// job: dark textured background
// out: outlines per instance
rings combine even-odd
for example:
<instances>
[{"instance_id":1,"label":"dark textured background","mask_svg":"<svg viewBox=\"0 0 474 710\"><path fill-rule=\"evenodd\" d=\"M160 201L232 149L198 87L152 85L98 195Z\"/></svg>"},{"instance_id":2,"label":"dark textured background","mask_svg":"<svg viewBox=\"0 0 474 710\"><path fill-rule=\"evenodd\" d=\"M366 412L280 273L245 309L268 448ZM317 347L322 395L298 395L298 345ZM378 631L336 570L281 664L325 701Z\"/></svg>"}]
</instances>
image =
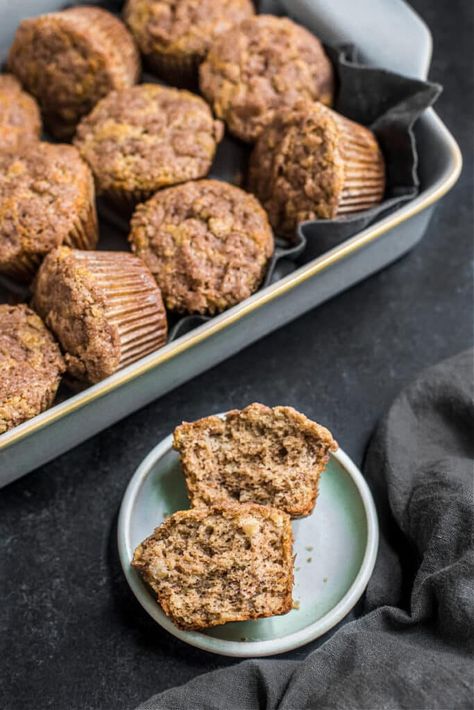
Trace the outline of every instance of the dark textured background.
<instances>
[{"instance_id":1,"label":"dark textured background","mask_svg":"<svg viewBox=\"0 0 474 710\"><path fill-rule=\"evenodd\" d=\"M115 544L117 511L127 482L146 452L179 422L255 401L291 404L330 427L343 447L360 463L374 425L398 391L422 369L469 346L472 341L472 292L473 90L472 74L473 0L445 3L432 0L414 0L413 4L430 26L434 36L434 56L430 78L443 84L446 89L436 108L459 142L466 162L460 181L439 206L421 245L402 260L329 302L49 464L0 491L0 705L1 709L116 710L130 708L156 691L184 682L199 673L235 662L191 649L167 634L146 615L128 589L119 566ZM287 656L295 659L308 653L314 643Z\"/></svg>"}]
</instances>

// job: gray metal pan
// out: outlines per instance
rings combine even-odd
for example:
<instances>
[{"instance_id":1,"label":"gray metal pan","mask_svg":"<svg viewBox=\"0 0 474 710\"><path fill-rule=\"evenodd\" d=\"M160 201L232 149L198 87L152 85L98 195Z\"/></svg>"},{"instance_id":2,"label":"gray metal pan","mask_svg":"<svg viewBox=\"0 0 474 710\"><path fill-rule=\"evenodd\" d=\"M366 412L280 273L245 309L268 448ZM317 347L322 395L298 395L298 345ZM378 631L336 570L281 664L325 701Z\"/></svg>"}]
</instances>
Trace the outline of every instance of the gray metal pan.
<instances>
[{"instance_id":1,"label":"gray metal pan","mask_svg":"<svg viewBox=\"0 0 474 710\"><path fill-rule=\"evenodd\" d=\"M392 262L414 247L423 235L437 202L455 183L461 170L462 160L457 143L434 111L430 109L422 117L416 127L421 188L418 197L338 246L261 290L239 305L184 334L158 351L0 436L0 487L62 453L141 407ZM432 42L429 31L417 15L401 0L290 0L282 2L294 18L313 29L329 43L352 41L357 45L366 61L410 76L425 79L430 62ZM0 49L8 45L19 18L58 7L64 3L20 0L14 4L0 0Z\"/></svg>"}]
</instances>

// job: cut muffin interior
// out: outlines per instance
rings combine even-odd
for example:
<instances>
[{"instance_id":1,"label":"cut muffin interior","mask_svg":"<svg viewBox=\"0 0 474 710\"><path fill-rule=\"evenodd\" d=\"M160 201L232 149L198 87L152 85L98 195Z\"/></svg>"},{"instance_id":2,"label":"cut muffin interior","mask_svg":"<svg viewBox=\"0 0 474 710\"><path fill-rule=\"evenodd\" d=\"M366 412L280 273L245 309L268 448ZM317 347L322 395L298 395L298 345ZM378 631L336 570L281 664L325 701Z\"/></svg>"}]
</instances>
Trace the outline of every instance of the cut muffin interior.
<instances>
[{"instance_id":1,"label":"cut muffin interior","mask_svg":"<svg viewBox=\"0 0 474 710\"><path fill-rule=\"evenodd\" d=\"M164 612L182 629L197 630L234 621L242 621L287 613L292 607L293 565L291 521L284 512L268 507L248 504L179 511L170 517L136 548L132 564L141 574L154 591Z\"/></svg>"},{"instance_id":2,"label":"cut muffin interior","mask_svg":"<svg viewBox=\"0 0 474 710\"><path fill-rule=\"evenodd\" d=\"M215 416L208 417L192 423L183 423L174 431L174 448L180 453L182 466L190 499L193 506L209 505L215 503L254 503L277 507L294 517L307 516L314 507L318 493L319 478L329 459L330 452L336 450L337 445L329 431L290 407L269 407L256 403L241 410L234 410L228 413L225 419Z\"/></svg>"}]
</instances>

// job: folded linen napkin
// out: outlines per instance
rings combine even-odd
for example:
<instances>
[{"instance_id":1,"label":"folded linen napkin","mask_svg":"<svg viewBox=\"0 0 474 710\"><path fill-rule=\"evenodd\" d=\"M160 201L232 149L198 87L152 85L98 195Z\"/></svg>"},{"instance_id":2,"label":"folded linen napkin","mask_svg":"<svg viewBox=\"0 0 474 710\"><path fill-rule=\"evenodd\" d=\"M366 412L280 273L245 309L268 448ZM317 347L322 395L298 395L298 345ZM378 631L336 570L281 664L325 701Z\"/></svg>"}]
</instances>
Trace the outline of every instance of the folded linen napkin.
<instances>
[{"instance_id":1,"label":"folded linen napkin","mask_svg":"<svg viewBox=\"0 0 474 710\"><path fill-rule=\"evenodd\" d=\"M380 710L406 708L421 710L457 710L473 708L474 688L473 658L474 642L474 533L473 500L474 426L473 351L455 357L425 372L397 398L370 444L364 471L375 497L381 523L381 541L376 568L367 588L362 616L339 629L329 640L301 661L273 660L253 660L197 677L185 685L156 695L141 705L138 710L282 710L333 709Z\"/></svg>"}]
</instances>

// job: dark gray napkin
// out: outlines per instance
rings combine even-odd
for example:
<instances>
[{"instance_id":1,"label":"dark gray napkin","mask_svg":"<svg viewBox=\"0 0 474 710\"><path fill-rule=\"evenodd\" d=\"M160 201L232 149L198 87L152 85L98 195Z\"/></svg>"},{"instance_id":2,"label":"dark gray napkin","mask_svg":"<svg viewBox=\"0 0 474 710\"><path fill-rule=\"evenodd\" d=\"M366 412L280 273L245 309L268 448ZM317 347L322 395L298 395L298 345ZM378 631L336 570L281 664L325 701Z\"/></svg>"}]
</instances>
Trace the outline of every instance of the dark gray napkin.
<instances>
[{"instance_id":1,"label":"dark gray napkin","mask_svg":"<svg viewBox=\"0 0 474 710\"><path fill-rule=\"evenodd\" d=\"M419 710L457 710L473 708L474 593L472 584L474 563L473 486L474 437L473 353L468 351L427 371L396 400L370 444L364 471L376 498L381 524L381 541L377 564L365 595L364 616L344 626L303 661L254 660L198 677L185 685L157 695L140 705L139 710L277 710L339 709L374 710L407 708Z\"/></svg>"}]
</instances>

